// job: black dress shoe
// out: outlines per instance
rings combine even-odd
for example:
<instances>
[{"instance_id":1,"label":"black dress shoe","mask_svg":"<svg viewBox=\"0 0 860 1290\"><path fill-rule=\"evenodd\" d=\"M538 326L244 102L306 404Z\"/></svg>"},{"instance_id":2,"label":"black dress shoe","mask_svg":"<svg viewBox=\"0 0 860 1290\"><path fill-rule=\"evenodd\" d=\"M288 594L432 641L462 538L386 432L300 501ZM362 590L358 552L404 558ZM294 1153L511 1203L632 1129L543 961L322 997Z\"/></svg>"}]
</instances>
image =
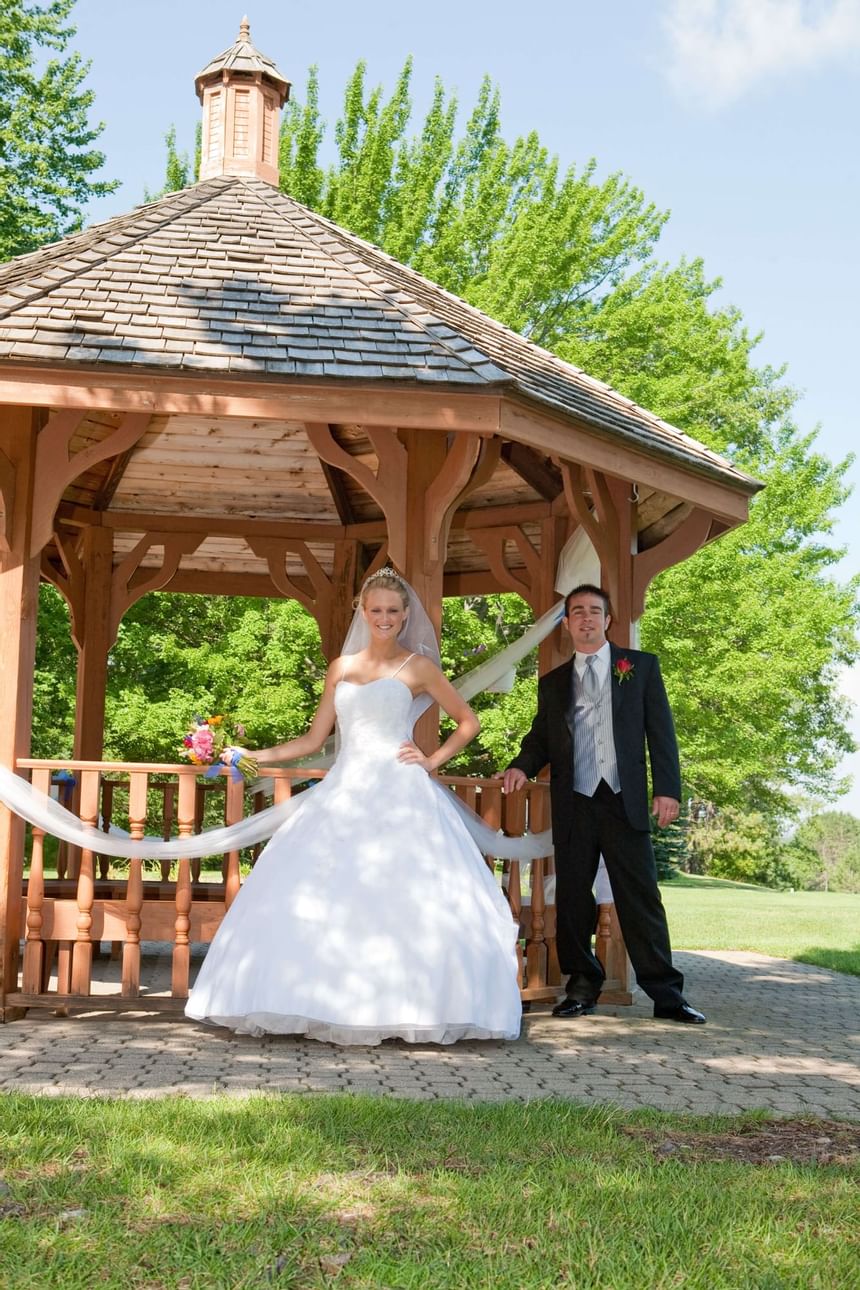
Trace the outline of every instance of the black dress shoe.
<instances>
[{"instance_id":1,"label":"black dress shoe","mask_svg":"<svg viewBox=\"0 0 860 1290\"><path fill-rule=\"evenodd\" d=\"M688 1003L683 1003L674 1007L660 1007L655 1005L653 1014L655 1018L666 1019L685 1024L705 1024L706 1018L704 1014L693 1008Z\"/></svg>"},{"instance_id":2,"label":"black dress shoe","mask_svg":"<svg viewBox=\"0 0 860 1290\"><path fill-rule=\"evenodd\" d=\"M566 996L551 1010L554 1017L573 1018L593 1014L596 1006L595 1001L585 1002L579 1001Z\"/></svg>"}]
</instances>

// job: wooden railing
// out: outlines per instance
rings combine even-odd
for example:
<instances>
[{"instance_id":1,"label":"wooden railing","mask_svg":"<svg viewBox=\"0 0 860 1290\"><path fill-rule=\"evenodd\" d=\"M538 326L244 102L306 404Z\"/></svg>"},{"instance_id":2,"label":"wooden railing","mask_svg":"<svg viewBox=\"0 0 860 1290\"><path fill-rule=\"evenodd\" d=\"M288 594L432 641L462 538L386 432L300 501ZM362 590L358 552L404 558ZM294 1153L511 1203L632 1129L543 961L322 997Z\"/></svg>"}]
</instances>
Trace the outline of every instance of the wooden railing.
<instances>
[{"instance_id":1,"label":"wooden railing","mask_svg":"<svg viewBox=\"0 0 860 1290\"><path fill-rule=\"evenodd\" d=\"M99 1006L116 1006L141 996L141 942L159 942L171 944L171 996L146 995L146 1006L179 1007L188 994L191 944L210 942L241 885L240 854L236 850L216 859L212 871L195 859L160 864L153 873L142 860L114 861L99 852L58 844L54 876L46 871L45 832L33 827L29 875L24 884L25 932L21 991L7 997L7 1005L69 1005L92 994L94 955L105 941L122 961L120 988L112 996L99 992ZM227 775L203 781L196 767L183 765L20 759L18 768L30 771L33 785L47 794L52 787L83 822L106 831L118 824L132 836L188 837L215 823L233 824L270 803L283 801L299 786L324 775L323 771L267 768L268 790L234 781ZM556 952L551 856L522 865L486 859L499 876L521 933L519 948L522 995L525 1000L551 999L558 993L560 976ZM549 828L548 786L540 782L506 798L499 780L440 775L439 780L494 829L516 836ZM603 1000L629 1003L624 950L611 904L599 909L596 947L608 974ZM75 779L56 782L59 771L71 772ZM252 865L260 848L255 846L244 859Z\"/></svg>"}]
</instances>

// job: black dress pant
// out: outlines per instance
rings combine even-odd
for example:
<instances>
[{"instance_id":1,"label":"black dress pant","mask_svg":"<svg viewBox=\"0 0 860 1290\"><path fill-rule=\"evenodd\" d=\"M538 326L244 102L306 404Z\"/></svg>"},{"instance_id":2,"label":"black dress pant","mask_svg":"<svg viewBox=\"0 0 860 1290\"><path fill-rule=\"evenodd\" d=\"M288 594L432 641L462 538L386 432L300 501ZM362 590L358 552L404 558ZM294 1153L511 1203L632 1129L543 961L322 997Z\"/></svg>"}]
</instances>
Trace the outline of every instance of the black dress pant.
<instances>
[{"instance_id":1,"label":"black dress pant","mask_svg":"<svg viewBox=\"0 0 860 1290\"><path fill-rule=\"evenodd\" d=\"M657 882L656 865L649 832L633 829L626 816L621 794L615 794L603 780L592 797L573 792L573 822L567 846L556 851L557 942L561 971L568 974L567 994L580 1002L592 1002L598 997L605 975L591 945L596 923L596 906L592 890L601 853L604 858L623 936L639 985L659 1007L674 1007L683 1002L683 976L673 965L666 917Z\"/></svg>"}]
</instances>

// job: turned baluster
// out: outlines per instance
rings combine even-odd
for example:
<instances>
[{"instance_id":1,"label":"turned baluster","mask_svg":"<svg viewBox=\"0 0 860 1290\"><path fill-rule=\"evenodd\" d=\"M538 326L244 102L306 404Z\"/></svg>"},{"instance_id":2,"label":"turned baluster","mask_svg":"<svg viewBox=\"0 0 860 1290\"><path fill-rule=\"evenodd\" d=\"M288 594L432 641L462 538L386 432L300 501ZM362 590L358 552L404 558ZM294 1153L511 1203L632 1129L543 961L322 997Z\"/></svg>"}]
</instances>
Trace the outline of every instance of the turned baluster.
<instances>
[{"instance_id":1,"label":"turned baluster","mask_svg":"<svg viewBox=\"0 0 860 1290\"><path fill-rule=\"evenodd\" d=\"M106 780L102 785L101 829L105 834L109 833L113 818L114 783ZM109 879L110 856L100 853L98 859L99 878L103 881Z\"/></svg>"},{"instance_id":2,"label":"turned baluster","mask_svg":"<svg viewBox=\"0 0 860 1290\"><path fill-rule=\"evenodd\" d=\"M171 783L158 785L162 795L162 836L165 841L169 840L172 836L176 805L176 784ZM170 878L171 864L170 860L164 858L160 863L160 868L162 881L168 882Z\"/></svg>"},{"instance_id":3,"label":"turned baluster","mask_svg":"<svg viewBox=\"0 0 860 1290\"><path fill-rule=\"evenodd\" d=\"M508 836L521 836L525 830L526 808L526 796L523 790L503 797L502 802L502 827ZM509 866L507 895L513 917L520 931L521 938L524 931L524 920L521 879L521 869L519 861L512 861ZM524 963L521 940L518 940L517 951L520 988L530 985L525 970L527 961ZM528 947L528 935L526 935L526 944Z\"/></svg>"},{"instance_id":4,"label":"turned baluster","mask_svg":"<svg viewBox=\"0 0 860 1290\"><path fill-rule=\"evenodd\" d=\"M244 806L244 782L241 778L235 782L231 774L227 779L225 799L225 823L229 826L237 823L243 818ZM224 876L225 882L225 905L228 910L240 888L239 851L230 851L225 858Z\"/></svg>"},{"instance_id":5,"label":"turned baluster","mask_svg":"<svg viewBox=\"0 0 860 1290\"><path fill-rule=\"evenodd\" d=\"M527 951L527 974L530 987L544 988L547 984L547 948L545 936L546 921L545 917L546 909L544 876L545 862L543 858L533 860L531 868L531 918L530 935ZM528 812L529 832L534 833L543 831L548 825L546 797L541 791L529 785L528 792Z\"/></svg>"},{"instance_id":6,"label":"turned baluster","mask_svg":"<svg viewBox=\"0 0 860 1290\"><path fill-rule=\"evenodd\" d=\"M195 781L194 829L195 833L202 831L205 808L205 787ZM192 879L195 884L200 882L202 863L202 857L195 857L191 862L191 869Z\"/></svg>"},{"instance_id":7,"label":"turned baluster","mask_svg":"<svg viewBox=\"0 0 860 1290\"><path fill-rule=\"evenodd\" d=\"M139 857L129 860L129 868L126 895L126 937L123 947L122 970L122 997L137 998L140 993L140 969L141 961L140 934L142 923L143 889L142 861ZM144 837L147 811L148 774L144 772L132 772L130 777L128 810L130 835L134 841Z\"/></svg>"},{"instance_id":8,"label":"turned baluster","mask_svg":"<svg viewBox=\"0 0 860 1290\"><path fill-rule=\"evenodd\" d=\"M93 925L94 881L94 852L90 849L81 849L77 882L77 898L78 914L76 922L76 938L72 950L71 994L86 996L90 995L93 951L92 931ZM81 772L80 817L83 823L95 829L98 823L100 786L100 771L85 770Z\"/></svg>"},{"instance_id":9,"label":"turned baluster","mask_svg":"<svg viewBox=\"0 0 860 1290\"><path fill-rule=\"evenodd\" d=\"M27 887L26 939L23 960L23 989L25 993L41 993L45 987L45 946L42 937L44 890L44 845L45 831L34 825L32 829L32 846L30 872ZM48 795L50 787L50 770L33 770L32 779L33 788Z\"/></svg>"},{"instance_id":10,"label":"turned baluster","mask_svg":"<svg viewBox=\"0 0 860 1290\"><path fill-rule=\"evenodd\" d=\"M274 804L279 804L292 796L292 780L287 776L280 776L276 774L274 780Z\"/></svg>"},{"instance_id":11,"label":"turned baluster","mask_svg":"<svg viewBox=\"0 0 860 1290\"><path fill-rule=\"evenodd\" d=\"M73 801L75 785L75 779L62 778L57 780L54 785L57 789L57 801L68 810L73 810ZM57 879L64 879L68 871L70 846L71 845L61 840L58 844L56 856Z\"/></svg>"},{"instance_id":12,"label":"turned baluster","mask_svg":"<svg viewBox=\"0 0 860 1290\"><path fill-rule=\"evenodd\" d=\"M498 786L486 784L482 786L480 794L477 798L477 809L480 816L486 825L496 831L501 828L502 814L502 800L501 781ZM487 855L485 859L491 871L495 873L495 858Z\"/></svg>"},{"instance_id":13,"label":"turned baluster","mask_svg":"<svg viewBox=\"0 0 860 1290\"><path fill-rule=\"evenodd\" d=\"M192 885L190 860L183 858L178 861L175 903L176 907L175 934L172 961L171 995L175 998L186 998L189 991L190 953L190 913L192 906ZM180 837L190 837L194 831L196 790L194 771L182 771L179 778L178 797L178 832Z\"/></svg>"}]
</instances>

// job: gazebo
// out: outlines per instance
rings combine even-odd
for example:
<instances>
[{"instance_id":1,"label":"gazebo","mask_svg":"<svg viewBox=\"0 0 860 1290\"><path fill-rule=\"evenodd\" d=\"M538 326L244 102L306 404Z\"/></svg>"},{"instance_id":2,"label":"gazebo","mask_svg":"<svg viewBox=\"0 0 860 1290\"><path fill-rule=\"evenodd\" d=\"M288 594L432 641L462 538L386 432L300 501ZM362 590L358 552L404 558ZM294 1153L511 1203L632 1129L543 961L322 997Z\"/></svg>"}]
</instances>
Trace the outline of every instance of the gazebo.
<instances>
[{"instance_id":1,"label":"gazebo","mask_svg":"<svg viewBox=\"0 0 860 1290\"><path fill-rule=\"evenodd\" d=\"M195 79L203 110L202 168L198 184L0 266L0 762L47 788L56 768L67 765L78 777L77 809L84 820L110 819L104 803L118 775L128 790L131 834L141 835L155 775L169 770L176 791L162 792L182 835L196 828L194 770L102 762L106 672L109 652L125 610L149 591L295 598L314 615L326 655L338 652L356 588L368 570L388 560L415 585L439 629L443 597L515 590L539 616L556 602L556 570L565 545L581 529L592 543L614 606L614 639L628 644L651 578L745 520L757 483L685 434L278 191L278 120L291 86L271 60L255 50L245 21L237 41ZM0 807L0 1001L8 1018L24 1005L80 999L89 992L93 946L103 939L123 946L122 999L139 994L139 940L158 935L173 942L173 997L187 992L189 941L208 940L239 885L238 857L228 858L221 890L203 893L187 863L152 885L132 861L126 881L108 883L91 852L69 857L69 876L46 877L37 832L29 881L23 884L24 825ZM66 597L79 656L73 760L36 762L29 757L37 593L41 577ZM542 998L552 989L552 909L543 906L541 866L535 865L528 909L511 900L526 937L524 996ZM493 782L450 781L458 792L511 832L546 820L545 785L529 790L529 802L503 802ZM615 998L628 998L623 949L609 910L604 910L603 937ZM540 648L541 671L561 660L561 641L550 637ZM228 818L248 809L228 786ZM47 994L47 975L56 955L59 990ZM421 739L435 739L436 717L422 718ZM23 985L19 985L20 938L26 937ZM289 792L290 774L282 771L276 792Z\"/></svg>"}]
</instances>

